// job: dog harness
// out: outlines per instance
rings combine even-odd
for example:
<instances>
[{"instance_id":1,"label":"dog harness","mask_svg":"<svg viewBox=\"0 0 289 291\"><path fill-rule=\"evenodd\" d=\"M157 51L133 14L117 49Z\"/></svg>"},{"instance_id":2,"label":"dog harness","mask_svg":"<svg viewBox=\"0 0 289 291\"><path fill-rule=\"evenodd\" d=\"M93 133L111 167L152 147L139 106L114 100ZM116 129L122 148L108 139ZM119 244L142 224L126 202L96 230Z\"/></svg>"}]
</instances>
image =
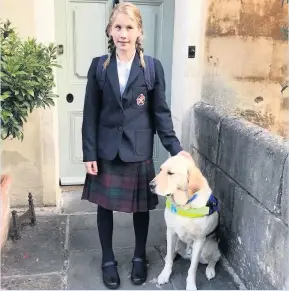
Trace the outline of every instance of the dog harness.
<instances>
[{"instance_id":1,"label":"dog harness","mask_svg":"<svg viewBox=\"0 0 289 291\"><path fill-rule=\"evenodd\" d=\"M218 202L217 198L212 194L211 194L207 203L205 207L195 208L185 209L181 207L176 205L172 200L170 196L166 198L166 208L167 208L172 212L178 215L185 217L193 218L202 217L209 215L210 215L216 211L219 211ZM197 193L191 197L187 202L186 204L190 203L191 202L197 197Z\"/></svg>"}]
</instances>

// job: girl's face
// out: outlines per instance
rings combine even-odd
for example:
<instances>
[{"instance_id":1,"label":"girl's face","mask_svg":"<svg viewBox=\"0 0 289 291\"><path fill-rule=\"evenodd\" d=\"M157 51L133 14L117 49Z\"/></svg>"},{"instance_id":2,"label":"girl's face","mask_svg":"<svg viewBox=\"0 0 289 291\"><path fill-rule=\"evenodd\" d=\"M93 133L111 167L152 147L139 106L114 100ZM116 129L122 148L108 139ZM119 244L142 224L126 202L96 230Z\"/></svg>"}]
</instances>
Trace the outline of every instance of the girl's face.
<instances>
[{"instance_id":1,"label":"girl's face","mask_svg":"<svg viewBox=\"0 0 289 291\"><path fill-rule=\"evenodd\" d=\"M136 45L136 41L139 36L141 36L141 32L137 25L137 23L127 15L123 13L118 13L116 16L115 20L112 25L111 29L111 33L110 33L113 39L115 45L118 52L133 52L135 49Z\"/></svg>"}]
</instances>

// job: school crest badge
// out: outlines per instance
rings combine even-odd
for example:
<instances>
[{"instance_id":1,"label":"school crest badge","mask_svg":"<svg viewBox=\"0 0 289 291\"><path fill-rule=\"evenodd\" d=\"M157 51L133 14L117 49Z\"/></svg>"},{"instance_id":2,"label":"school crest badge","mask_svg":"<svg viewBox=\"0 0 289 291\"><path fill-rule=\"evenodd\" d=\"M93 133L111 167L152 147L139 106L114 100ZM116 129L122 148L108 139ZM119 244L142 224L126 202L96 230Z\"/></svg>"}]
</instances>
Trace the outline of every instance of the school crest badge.
<instances>
[{"instance_id":1,"label":"school crest badge","mask_svg":"<svg viewBox=\"0 0 289 291\"><path fill-rule=\"evenodd\" d=\"M143 106L145 103L145 96L142 94L141 94L137 97L136 101L138 106Z\"/></svg>"}]
</instances>

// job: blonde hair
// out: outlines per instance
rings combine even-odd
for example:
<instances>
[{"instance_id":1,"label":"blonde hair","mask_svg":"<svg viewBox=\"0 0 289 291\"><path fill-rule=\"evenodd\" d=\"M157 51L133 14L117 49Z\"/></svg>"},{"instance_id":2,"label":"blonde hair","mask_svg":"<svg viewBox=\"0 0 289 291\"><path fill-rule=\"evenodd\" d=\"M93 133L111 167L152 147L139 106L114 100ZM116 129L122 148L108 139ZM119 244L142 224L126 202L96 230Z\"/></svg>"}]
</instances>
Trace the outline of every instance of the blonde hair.
<instances>
[{"instance_id":1,"label":"blonde hair","mask_svg":"<svg viewBox=\"0 0 289 291\"><path fill-rule=\"evenodd\" d=\"M106 68L110 61L111 55L114 50L115 50L115 46L112 38L109 34L110 31L113 23L118 13L123 13L125 14L135 21L136 21L137 25L141 32L141 36L137 38L136 43L136 50L140 57L140 62L142 67L144 68L145 66L144 55L144 51L142 42L143 38L143 27L142 18L139 10L134 4L127 2L121 2L115 6L111 13L108 24L105 31L107 37L109 38L108 43L108 57L103 66Z\"/></svg>"}]
</instances>

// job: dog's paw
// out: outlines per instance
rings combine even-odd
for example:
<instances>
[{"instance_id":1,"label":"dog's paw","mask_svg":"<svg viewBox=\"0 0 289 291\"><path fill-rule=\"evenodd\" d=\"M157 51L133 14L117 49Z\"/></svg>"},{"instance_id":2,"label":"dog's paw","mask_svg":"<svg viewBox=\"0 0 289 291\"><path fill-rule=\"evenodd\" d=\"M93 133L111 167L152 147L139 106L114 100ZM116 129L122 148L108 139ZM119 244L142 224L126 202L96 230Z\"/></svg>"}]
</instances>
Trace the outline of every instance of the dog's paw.
<instances>
[{"instance_id":1,"label":"dog's paw","mask_svg":"<svg viewBox=\"0 0 289 291\"><path fill-rule=\"evenodd\" d=\"M164 268L160 275L158 277L158 284L160 285L165 284L169 282L169 279L171 274L171 270L167 268Z\"/></svg>"},{"instance_id":2,"label":"dog's paw","mask_svg":"<svg viewBox=\"0 0 289 291\"><path fill-rule=\"evenodd\" d=\"M209 281L213 279L214 278L216 274L215 273L215 268L211 266L207 266L206 269L206 276Z\"/></svg>"},{"instance_id":3,"label":"dog's paw","mask_svg":"<svg viewBox=\"0 0 289 291\"><path fill-rule=\"evenodd\" d=\"M192 290L190 291L194 290L197 290L197 288L195 284L187 284L186 286L186 290Z\"/></svg>"},{"instance_id":4,"label":"dog's paw","mask_svg":"<svg viewBox=\"0 0 289 291\"><path fill-rule=\"evenodd\" d=\"M194 279L193 280L193 276L189 276L191 275L189 273L186 281L186 290L197 290L196 283Z\"/></svg>"}]
</instances>

